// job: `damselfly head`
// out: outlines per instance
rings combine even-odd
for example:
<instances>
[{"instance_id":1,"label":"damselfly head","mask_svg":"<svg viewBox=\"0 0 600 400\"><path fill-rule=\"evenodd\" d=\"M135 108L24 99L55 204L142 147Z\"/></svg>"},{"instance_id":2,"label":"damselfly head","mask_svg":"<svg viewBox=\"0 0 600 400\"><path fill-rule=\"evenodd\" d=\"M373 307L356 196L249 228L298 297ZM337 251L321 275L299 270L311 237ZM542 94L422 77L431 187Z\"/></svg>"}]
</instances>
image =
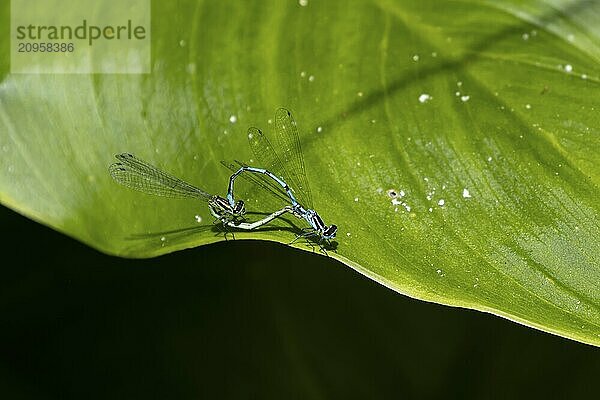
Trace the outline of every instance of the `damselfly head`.
<instances>
[{"instance_id":1,"label":"damselfly head","mask_svg":"<svg viewBox=\"0 0 600 400\"><path fill-rule=\"evenodd\" d=\"M335 238L337 231L337 226L333 225L327 226L317 212L313 210L307 210L306 213L307 219L316 232L319 232L323 239L328 240Z\"/></svg>"},{"instance_id":2,"label":"damselfly head","mask_svg":"<svg viewBox=\"0 0 600 400\"><path fill-rule=\"evenodd\" d=\"M241 200L237 200L239 201L236 201L233 207L233 214L236 215L244 215L246 212L245 205L243 201Z\"/></svg>"},{"instance_id":3,"label":"damselfly head","mask_svg":"<svg viewBox=\"0 0 600 400\"><path fill-rule=\"evenodd\" d=\"M336 235L337 231L337 226L332 224L333 225L328 226L323 232L323 238L327 240L334 239Z\"/></svg>"}]
</instances>

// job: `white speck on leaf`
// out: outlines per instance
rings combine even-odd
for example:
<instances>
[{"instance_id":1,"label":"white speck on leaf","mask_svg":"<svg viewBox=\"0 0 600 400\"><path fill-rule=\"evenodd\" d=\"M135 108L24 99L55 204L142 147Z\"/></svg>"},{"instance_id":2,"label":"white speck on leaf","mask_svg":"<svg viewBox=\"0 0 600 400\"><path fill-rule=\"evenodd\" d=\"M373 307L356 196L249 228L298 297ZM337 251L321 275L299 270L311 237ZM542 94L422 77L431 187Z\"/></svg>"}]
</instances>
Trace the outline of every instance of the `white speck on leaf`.
<instances>
[{"instance_id":1,"label":"white speck on leaf","mask_svg":"<svg viewBox=\"0 0 600 400\"><path fill-rule=\"evenodd\" d=\"M432 99L432 97L428 94L424 93L420 95L418 99L420 103L424 103Z\"/></svg>"}]
</instances>

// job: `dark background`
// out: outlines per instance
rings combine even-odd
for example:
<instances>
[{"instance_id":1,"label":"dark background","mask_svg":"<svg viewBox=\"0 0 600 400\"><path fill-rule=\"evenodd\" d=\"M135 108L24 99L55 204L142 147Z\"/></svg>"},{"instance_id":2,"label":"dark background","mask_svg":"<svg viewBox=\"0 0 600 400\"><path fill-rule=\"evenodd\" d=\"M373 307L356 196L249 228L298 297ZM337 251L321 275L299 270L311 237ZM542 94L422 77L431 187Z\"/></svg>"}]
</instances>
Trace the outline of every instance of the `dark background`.
<instances>
[{"instance_id":1,"label":"dark background","mask_svg":"<svg viewBox=\"0 0 600 400\"><path fill-rule=\"evenodd\" d=\"M595 395L600 369L600 354L596 348L546 334L486 314L412 300L386 289L333 260L268 242L230 241L147 260L130 260L106 256L0 206L3 258L0 285L0 397L7 399L264 398L284 399L359 398L590 398L590 388Z\"/></svg>"}]
</instances>

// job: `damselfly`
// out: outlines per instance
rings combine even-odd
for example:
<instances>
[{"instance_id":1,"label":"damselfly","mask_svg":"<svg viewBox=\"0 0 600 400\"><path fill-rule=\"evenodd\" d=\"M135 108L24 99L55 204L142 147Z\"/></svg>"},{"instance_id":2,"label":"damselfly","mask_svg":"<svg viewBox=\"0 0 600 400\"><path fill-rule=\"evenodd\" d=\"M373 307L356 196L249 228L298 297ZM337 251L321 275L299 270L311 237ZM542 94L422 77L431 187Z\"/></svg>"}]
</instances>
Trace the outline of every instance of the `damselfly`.
<instances>
[{"instance_id":1,"label":"damselfly","mask_svg":"<svg viewBox=\"0 0 600 400\"><path fill-rule=\"evenodd\" d=\"M290 204L292 214L308 222L311 227L303 229L302 234L297 237L315 237L320 245L324 241L329 245L331 239L335 238L337 231L337 225L326 225L322 219L313 207L311 194L305 172L304 161L297 126L290 112L286 109L281 108L276 111L275 118L275 131L273 136L279 153L264 134L258 129L253 127L248 130L248 140L251 148L258 162L262 164L263 168L253 167L237 161L239 167L223 162L221 163L234 172L230 178L227 196L229 203L232 208L236 203L234 195L234 183L236 178L245 172L244 176L273 193ZM286 182L291 183L290 187Z\"/></svg>"},{"instance_id":2,"label":"damselfly","mask_svg":"<svg viewBox=\"0 0 600 400\"><path fill-rule=\"evenodd\" d=\"M115 156L120 161L109 165L109 171L113 179L118 183L129 188L148 194L172 198L191 198L200 200L208 203L211 214L225 226L246 230L255 229L269 222L287 212L293 212L291 207L285 207L260 220L250 223L240 221L246 212L245 205L242 200L231 203L226 199L217 195L212 195L199 188L169 174L129 153L122 153Z\"/></svg>"}]
</instances>

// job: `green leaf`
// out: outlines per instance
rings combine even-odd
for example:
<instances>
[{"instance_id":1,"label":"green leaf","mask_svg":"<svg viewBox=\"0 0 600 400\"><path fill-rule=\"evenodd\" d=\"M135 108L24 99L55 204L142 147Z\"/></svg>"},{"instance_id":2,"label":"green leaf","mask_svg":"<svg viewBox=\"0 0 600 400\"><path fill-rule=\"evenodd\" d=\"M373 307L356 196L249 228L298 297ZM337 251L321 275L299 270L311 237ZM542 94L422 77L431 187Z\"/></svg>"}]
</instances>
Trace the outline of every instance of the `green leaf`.
<instances>
[{"instance_id":1,"label":"green leaf","mask_svg":"<svg viewBox=\"0 0 600 400\"><path fill-rule=\"evenodd\" d=\"M327 223L339 225L337 252L328 254L400 293L424 300L490 312L545 331L595 345L600 345L600 217L600 135L596 103L600 72L599 3L588 1L434 1L365 1L358 4L309 1L306 7L294 2L254 2L236 6L212 2L154 2L152 13L152 74L146 75L9 75L9 42L2 41L0 72L0 200L4 204L107 253L131 257L148 257L224 239L222 233L199 228L195 215L210 226L211 218L205 205L193 201L158 199L116 186L106 171L115 153L128 151L212 193L225 194L229 171L219 165L220 159L251 159L245 132L250 125L270 131L269 119L280 105L292 109L303 137L303 150L316 208ZM289 243L297 230L282 220L280 229L236 234L236 239L255 238ZM9 21L8 5L2 6L2 19Z\"/></svg>"}]
</instances>

